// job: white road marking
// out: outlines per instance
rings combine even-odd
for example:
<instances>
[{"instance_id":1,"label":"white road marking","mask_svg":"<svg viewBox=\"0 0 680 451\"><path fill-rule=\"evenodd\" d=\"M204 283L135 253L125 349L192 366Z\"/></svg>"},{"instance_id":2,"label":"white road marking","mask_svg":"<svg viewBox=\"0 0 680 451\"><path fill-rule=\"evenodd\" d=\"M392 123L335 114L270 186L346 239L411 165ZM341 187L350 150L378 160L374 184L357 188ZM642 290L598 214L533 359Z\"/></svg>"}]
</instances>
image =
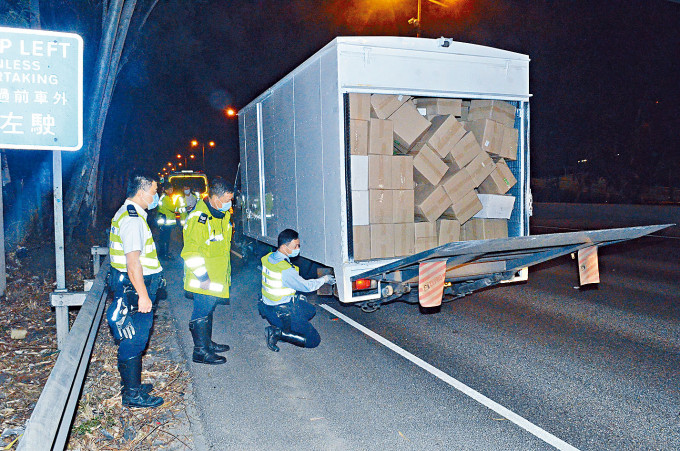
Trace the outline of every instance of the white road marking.
<instances>
[{"instance_id":1,"label":"white road marking","mask_svg":"<svg viewBox=\"0 0 680 451\"><path fill-rule=\"evenodd\" d=\"M321 304L321 307L381 344L407 359L476 401L516 424L538 438L560 450L571 451L578 451L578 449L553 435L471 388L449 375L398 346L376 333L325 304Z\"/></svg>"}]
</instances>

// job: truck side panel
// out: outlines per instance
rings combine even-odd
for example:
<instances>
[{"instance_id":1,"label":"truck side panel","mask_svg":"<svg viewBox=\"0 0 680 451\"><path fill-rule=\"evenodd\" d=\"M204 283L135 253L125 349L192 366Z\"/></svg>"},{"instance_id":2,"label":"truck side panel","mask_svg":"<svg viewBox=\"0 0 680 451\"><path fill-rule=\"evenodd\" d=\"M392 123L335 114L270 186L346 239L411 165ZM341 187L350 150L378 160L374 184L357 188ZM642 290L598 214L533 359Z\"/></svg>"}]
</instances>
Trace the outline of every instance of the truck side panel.
<instances>
[{"instance_id":1,"label":"truck side panel","mask_svg":"<svg viewBox=\"0 0 680 451\"><path fill-rule=\"evenodd\" d=\"M295 146L296 150L295 159L297 183L299 187L297 208L299 232L303 241L302 249L305 257L317 261L325 261L326 247L324 232L326 228L325 217L324 174L320 168L323 168L322 141L322 129L320 125L321 111L322 107L320 85L320 62L316 61L295 77L294 101L295 131Z\"/></svg>"},{"instance_id":2,"label":"truck side panel","mask_svg":"<svg viewBox=\"0 0 680 451\"><path fill-rule=\"evenodd\" d=\"M343 255L347 255L347 237L345 233L346 215L347 208L345 198L345 179L344 112L341 112L342 98L339 90L338 77L338 61L336 52L328 52L321 57L320 76L322 111L321 119L323 140L323 164L322 169L325 181L324 186L324 195L325 199L324 208L326 252L325 259L320 261L339 266L343 261Z\"/></svg>"},{"instance_id":3,"label":"truck side panel","mask_svg":"<svg viewBox=\"0 0 680 451\"><path fill-rule=\"evenodd\" d=\"M257 131L257 118L256 109L254 108L239 113L240 129L242 176L242 190L246 204L244 210L244 232L249 236L261 238L261 214L259 202L259 193L260 189L259 178L258 140Z\"/></svg>"},{"instance_id":4,"label":"truck side panel","mask_svg":"<svg viewBox=\"0 0 680 451\"><path fill-rule=\"evenodd\" d=\"M294 132L295 117L292 113L294 108L293 95L293 81L290 80L273 91L271 95L262 102L262 118L265 194L265 218L267 225L267 235L271 238L276 237L285 228L297 229L298 225L297 216L297 209L290 206L298 205Z\"/></svg>"}]
</instances>

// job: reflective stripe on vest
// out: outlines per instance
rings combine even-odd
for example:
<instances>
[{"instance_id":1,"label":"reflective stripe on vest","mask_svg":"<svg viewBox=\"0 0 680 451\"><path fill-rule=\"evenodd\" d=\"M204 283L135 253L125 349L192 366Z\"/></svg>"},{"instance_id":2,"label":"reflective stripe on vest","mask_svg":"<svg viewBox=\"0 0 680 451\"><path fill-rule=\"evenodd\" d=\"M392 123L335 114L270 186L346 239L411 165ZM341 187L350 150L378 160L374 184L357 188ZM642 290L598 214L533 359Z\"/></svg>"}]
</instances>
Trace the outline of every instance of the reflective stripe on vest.
<instances>
[{"instance_id":1,"label":"reflective stripe on vest","mask_svg":"<svg viewBox=\"0 0 680 451\"><path fill-rule=\"evenodd\" d=\"M262 296L274 303L280 303L283 298L296 295L296 290L283 286L282 277L282 272L288 269L293 268L299 272L299 268L290 264L285 259L276 264L269 263L269 256L273 254L270 253L261 258L262 266Z\"/></svg>"},{"instance_id":2,"label":"reflective stripe on vest","mask_svg":"<svg viewBox=\"0 0 680 451\"><path fill-rule=\"evenodd\" d=\"M120 221L130 215L126 209L118 218L113 217L109 238L109 246L110 262L112 267L124 272L127 270L127 262L124 251L122 239L120 235ZM155 270L161 267L160 261L158 259L155 244L148 225L144 220L145 229L149 237L144 244L142 252L140 256L140 262L143 268L150 270Z\"/></svg>"}]
</instances>

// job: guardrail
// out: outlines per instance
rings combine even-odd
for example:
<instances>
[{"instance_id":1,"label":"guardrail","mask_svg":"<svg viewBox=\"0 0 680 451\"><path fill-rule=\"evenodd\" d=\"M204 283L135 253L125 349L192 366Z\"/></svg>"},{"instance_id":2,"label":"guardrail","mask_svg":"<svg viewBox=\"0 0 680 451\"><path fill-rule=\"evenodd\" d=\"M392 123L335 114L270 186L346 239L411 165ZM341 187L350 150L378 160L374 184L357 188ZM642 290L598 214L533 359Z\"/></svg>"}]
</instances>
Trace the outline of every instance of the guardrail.
<instances>
[{"instance_id":1,"label":"guardrail","mask_svg":"<svg viewBox=\"0 0 680 451\"><path fill-rule=\"evenodd\" d=\"M80 394L103 312L107 293L106 287L109 268L109 260L107 256L96 274L96 278L91 288L87 293L71 330L65 338L59 355L30 418L17 449L23 451L64 449ZM96 266L99 266L99 257L95 255Z\"/></svg>"}]
</instances>

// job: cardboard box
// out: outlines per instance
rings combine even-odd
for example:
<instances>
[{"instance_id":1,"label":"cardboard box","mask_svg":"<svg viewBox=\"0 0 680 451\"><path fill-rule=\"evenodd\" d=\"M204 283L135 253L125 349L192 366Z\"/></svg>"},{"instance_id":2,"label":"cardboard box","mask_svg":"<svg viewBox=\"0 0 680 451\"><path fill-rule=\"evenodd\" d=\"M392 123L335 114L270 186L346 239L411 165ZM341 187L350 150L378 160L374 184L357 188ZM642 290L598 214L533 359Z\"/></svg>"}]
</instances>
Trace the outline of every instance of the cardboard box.
<instances>
[{"instance_id":1,"label":"cardboard box","mask_svg":"<svg viewBox=\"0 0 680 451\"><path fill-rule=\"evenodd\" d=\"M393 191L389 190L369 190L369 218L370 224L389 224L393 223Z\"/></svg>"},{"instance_id":2,"label":"cardboard box","mask_svg":"<svg viewBox=\"0 0 680 451\"><path fill-rule=\"evenodd\" d=\"M479 193L486 194L504 194L508 191L515 185L517 181L504 159L501 159L496 162L494 170L489 175L479 186Z\"/></svg>"},{"instance_id":3,"label":"cardboard box","mask_svg":"<svg viewBox=\"0 0 680 451\"><path fill-rule=\"evenodd\" d=\"M350 157L351 185L351 190L366 191L369 189L369 183L368 156L352 155Z\"/></svg>"},{"instance_id":4,"label":"cardboard box","mask_svg":"<svg viewBox=\"0 0 680 451\"><path fill-rule=\"evenodd\" d=\"M444 175L449 169L446 163L439 157L437 153L426 144L425 143L417 153L414 153L413 165L416 172L414 172L414 178L418 181L423 182L427 182L433 185L437 185L441 180Z\"/></svg>"},{"instance_id":5,"label":"cardboard box","mask_svg":"<svg viewBox=\"0 0 680 451\"><path fill-rule=\"evenodd\" d=\"M413 172L414 165L413 164L414 157L409 155L403 156L397 155L399 156L392 156L391 159L392 164L391 173L392 180L391 184L391 188L396 190L407 189L412 190L414 187Z\"/></svg>"},{"instance_id":6,"label":"cardboard box","mask_svg":"<svg viewBox=\"0 0 680 451\"><path fill-rule=\"evenodd\" d=\"M517 158L518 141L519 137L518 132L519 132L516 128L503 127L500 149L496 155L507 160L516 160Z\"/></svg>"},{"instance_id":7,"label":"cardboard box","mask_svg":"<svg viewBox=\"0 0 680 451\"><path fill-rule=\"evenodd\" d=\"M350 154L355 155L368 155L368 121L360 120L350 120Z\"/></svg>"},{"instance_id":8,"label":"cardboard box","mask_svg":"<svg viewBox=\"0 0 680 451\"><path fill-rule=\"evenodd\" d=\"M436 116L432 119L431 126L424 135L418 139L418 144L425 143L437 153L442 159L447 155L467 132L454 116Z\"/></svg>"},{"instance_id":9,"label":"cardboard box","mask_svg":"<svg viewBox=\"0 0 680 451\"><path fill-rule=\"evenodd\" d=\"M476 192L472 190L453 201L450 208L446 213L452 212L453 215L461 224L466 222L482 209L483 207L478 197Z\"/></svg>"},{"instance_id":10,"label":"cardboard box","mask_svg":"<svg viewBox=\"0 0 680 451\"><path fill-rule=\"evenodd\" d=\"M512 105L504 101L496 100L472 100L470 106L468 116L468 120L473 121L483 119L489 119L512 128L514 125L516 112L516 108Z\"/></svg>"},{"instance_id":11,"label":"cardboard box","mask_svg":"<svg viewBox=\"0 0 680 451\"><path fill-rule=\"evenodd\" d=\"M415 238L414 223L394 224L394 257L408 256L415 253Z\"/></svg>"},{"instance_id":12,"label":"cardboard box","mask_svg":"<svg viewBox=\"0 0 680 451\"><path fill-rule=\"evenodd\" d=\"M487 119L483 119L466 122L465 126L468 130L472 131L481 147L481 149L491 154L498 154L501 150L501 146L503 135L503 125L497 122Z\"/></svg>"},{"instance_id":13,"label":"cardboard box","mask_svg":"<svg viewBox=\"0 0 680 451\"><path fill-rule=\"evenodd\" d=\"M351 192L352 198L352 224L355 226L368 225L370 224L369 209L369 191L353 191Z\"/></svg>"},{"instance_id":14,"label":"cardboard box","mask_svg":"<svg viewBox=\"0 0 680 451\"><path fill-rule=\"evenodd\" d=\"M349 93L349 110L350 119L357 119L367 121L370 119L371 102L371 94L355 93Z\"/></svg>"},{"instance_id":15,"label":"cardboard box","mask_svg":"<svg viewBox=\"0 0 680 451\"><path fill-rule=\"evenodd\" d=\"M424 108L425 112L424 116L450 115L455 116L461 116L462 99L432 98L417 98L415 101L416 105L419 109Z\"/></svg>"},{"instance_id":16,"label":"cardboard box","mask_svg":"<svg viewBox=\"0 0 680 451\"><path fill-rule=\"evenodd\" d=\"M441 184L452 201L455 201L463 197L468 193L476 188L473 181L468 172L467 169L464 168L458 171L449 171L442 180Z\"/></svg>"},{"instance_id":17,"label":"cardboard box","mask_svg":"<svg viewBox=\"0 0 680 451\"><path fill-rule=\"evenodd\" d=\"M440 246L451 242L460 241L460 237L461 223L457 220L442 219L437 221L438 239L438 246Z\"/></svg>"},{"instance_id":18,"label":"cardboard box","mask_svg":"<svg viewBox=\"0 0 680 451\"><path fill-rule=\"evenodd\" d=\"M392 121L371 118L368 127L368 154L385 155L393 156L393 126Z\"/></svg>"},{"instance_id":19,"label":"cardboard box","mask_svg":"<svg viewBox=\"0 0 680 451\"><path fill-rule=\"evenodd\" d=\"M427 119L420 115L412 102L405 102L388 118L393 122L394 132L394 142L395 146L400 147L402 151L410 149L417 140L430 128L431 124Z\"/></svg>"},{"instance_id":20,"label":"cardboard box","mask_svg":"<svg viewBox=\"0 0 680 451\"><path fill-rule=\"evenodd\" d=\"M368 260L371 258L371 253L370 226L365 225L361 226L353 226L353 253L355 261Z\"/></svg>"},{"instance_id":21,"label":"cardboard box","mask_svg":"<svg viewBox=\"0 0 680 451\"><path fill-rule=\"evenodd\" d=\"M508 233L507 220L501 219L472 219L461 225L461 240L466 241L487 239L508 238Z\"/></svg>"},{"instance_id":22,"label":"cardboard box","mask_svg":"<svg viewBox=\"0 0 680 451\"><path fill-rule=\"evenodd\" d=\"M513 196L490 194L478 194L478 197L482 205L482 210L475 214L473 218L492 219L510 219L514 207L515 197Z\"/></svg>"},{"instance_id":23,"label":"cardboard box","mask_svg":"<svg viewBox=\"0 0 680 451\"><path fill-rule=\"evenodd\" d=\"M493 171L495 169L496 165L491 158L486 152L483 151L469 163L466 168L472 179L475 187L479 186Z\"/></svg>"},{"instance_id":24,"label":"cardboard box","mask_svg":"<svg viewBox=\"0 0 680 451\"><path fill-rule=\"evenodd\" d=\"M376 117L380 119L386 119L391 115L404 103L410 99L410 96L400 95L393 95L373 94L371 97L371 104L372 110Z\"/></svg>"},{"instance_id":25,"label":"cardboard box","mask_svg":"<svg viewBox=\"0 0 680 451\"><path fill-rule=\"evenodd\" d=\"M417 185L415 189L415 211L419 218L424 219L429 222L435 222L445 211L451 207L451 200L442 186L434 187L430 185Z\"/></svg>"},{"instance_id":26,"label":"cardboard box","mask_svg":"<svg viewBox=\"0 0 680 451\"><path fill-rule=\"evenodd\" d=\"M472 132L467 132L454 146L444 158L453 168L459 170L463 168L482 152L481 148L475 136Z\"/></svg>"},{"instance_id":27,"label":"cardboard box","mask_svg":"<svg viewBox=\"0 0 680 451\"><path fill-rule=\"evenodd\" d=\"M394 257L394 224L370 224L370 237L371 257L372 259L379 258L390 258Z\"/></svg>"},{"instance_id":28,"label":"cardboard box","mask_svg":"<svg viewBox=\"0 0 680 451\"><path fill-rule=\"evenodd\" d=\"M415 244L415 253L417 253L437 247L438 243L437 226L436 222L417 222L414 224Z\"/></svg>"},{"instance_id":29,"label":"cardboard box","mask_svg":"<svg viewBox=\"0 0 680 451\"><path fill-rule=\"evenodd\" d=\"M393 204L393 218L392 222L396 224L401 223L410 223L414 222L414 210L415 206L414 199L414 190L392 190Z\"/></svg>"},{"instance_id":30,"label":"cardboard box","mask_svg":"<svg viewBox=\"0 0 680 451\"><path fill-rule=\"evenodd\" d=\"M368 155L368 189L390 189L392 184L392 157L383 155Z\"/></svg>"}]
</instances>

